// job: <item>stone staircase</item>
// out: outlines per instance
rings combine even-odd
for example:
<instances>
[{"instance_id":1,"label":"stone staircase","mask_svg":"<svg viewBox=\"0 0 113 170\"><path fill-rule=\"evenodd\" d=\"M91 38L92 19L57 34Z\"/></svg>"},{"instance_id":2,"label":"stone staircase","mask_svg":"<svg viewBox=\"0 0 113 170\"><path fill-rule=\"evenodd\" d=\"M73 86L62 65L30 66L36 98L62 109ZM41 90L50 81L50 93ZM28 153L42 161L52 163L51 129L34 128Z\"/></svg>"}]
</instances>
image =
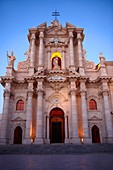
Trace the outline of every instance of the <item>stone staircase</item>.
<instances>
[{"instance_id":1,"label":"stone staircase","mask_svg":"<svg viewBox=\"0 0 113 170\"><path fill-rule=\"evenodd\" d=\"M84 144L77 145L73 144L49 144L37 145L33 144L27 145L18 145L14 144L16 145L0 145L0 156L1 154L24 155L70 155L81 154L98 153L113 153L113 144L92 144L88 145Z\"/></svg>"}]
</instances>

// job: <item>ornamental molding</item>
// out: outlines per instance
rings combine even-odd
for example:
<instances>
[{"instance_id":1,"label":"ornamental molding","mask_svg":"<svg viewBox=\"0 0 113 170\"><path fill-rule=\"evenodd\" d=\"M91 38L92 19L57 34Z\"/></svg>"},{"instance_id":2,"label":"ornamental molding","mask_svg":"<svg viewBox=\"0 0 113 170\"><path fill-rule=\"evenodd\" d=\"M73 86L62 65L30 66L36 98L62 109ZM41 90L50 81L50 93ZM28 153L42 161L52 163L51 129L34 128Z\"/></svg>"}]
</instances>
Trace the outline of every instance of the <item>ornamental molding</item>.
<instances>
[{"instance_id":1,"label":"ornamental molding","mask_svg":"<svg viewBox=\"0 0 113 170\"><path fill-rule=\"evenodd\" d=\"M60 103L59 104L67 102L69 100L61 93L55 93L57 92L53 93L45 100L49 103L53 103L56 104Z\"/></svg>"},{"instance_id":2,"label":"ornamental molding","mask_svg":"<svg viewBox=\"0 0 113 170\"><path fill-rule=\"evenodd\" d=\"M66 81L66 77L59 75L55 74L57 75L54 75L47 77L47 81L50 82L65 82Z\"/></svg>"},{"instance_id":3,"label":"ornamental molding","mask_svg":"<svg viewBox=\"0 0 113 170\"><path fill-rule=\"evenodd\" d=\"M102 121L102 118L95 116L91 117L87 120L92 121Z\"/></svg>"},{"instance_id":4,"label":"ornamental molding","mask_svg":"<svg viewBox=\"0 0 113 170\"><path fill-rule=\"evenodd\" d=\"M60 82L60 83L56 81L57 82L50 82L49 85L54 91L59 93L59 91L67 85L66 83L62 82Z\"/></svg>"},{"instance_id":5,"label":"ornamental molding","mask_svg":"<svg viewBox=\"0 0 113 170\"><path fill-rule=\"evenodd\" d=\"M12 119L11 122L25 122L27 120L25 120L20 117L15 118L17 119Z\"/></svg>"}]
</instances>

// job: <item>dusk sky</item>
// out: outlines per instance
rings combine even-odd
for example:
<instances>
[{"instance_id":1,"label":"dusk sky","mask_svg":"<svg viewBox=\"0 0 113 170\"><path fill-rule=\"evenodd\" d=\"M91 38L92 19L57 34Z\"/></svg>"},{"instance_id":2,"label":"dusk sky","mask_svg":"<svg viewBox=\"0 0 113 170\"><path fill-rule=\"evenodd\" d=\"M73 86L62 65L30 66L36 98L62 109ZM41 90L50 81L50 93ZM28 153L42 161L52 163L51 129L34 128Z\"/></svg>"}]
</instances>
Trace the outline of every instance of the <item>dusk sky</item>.
<instances>
[{"instance_id":1,"label":"dusk sky","mask_svg":"<svg viewBox=\"0 0 113 170\"><path fill-rule=\"evenodd\" d=\"M107 61L113 61L113 0L55 0L57 1L49 0L42 0L44 1L38 0L0 0L0 76L4 76L6 73L6 66L8 65L7 61L6 50L9 54L13 50L16 57L15 65L15 69L17 69L17 63L20 61L25 60L25 56L24 53L28 50L29 46L28 39L27 40L28 29L32 27L36 27L46 21L48 26L55 18L50 14L56 9L61 15L57 18L64 28L67 21L68 22L78 27L84 28L85 39L84 40L83 47L87 52L86 57L87 55L87 60L94 61L96 65L99 61L99 53L102 52ZM0 113L2 113L3 101L3 89L0 84Z\"/></svg>"}]
</instances>

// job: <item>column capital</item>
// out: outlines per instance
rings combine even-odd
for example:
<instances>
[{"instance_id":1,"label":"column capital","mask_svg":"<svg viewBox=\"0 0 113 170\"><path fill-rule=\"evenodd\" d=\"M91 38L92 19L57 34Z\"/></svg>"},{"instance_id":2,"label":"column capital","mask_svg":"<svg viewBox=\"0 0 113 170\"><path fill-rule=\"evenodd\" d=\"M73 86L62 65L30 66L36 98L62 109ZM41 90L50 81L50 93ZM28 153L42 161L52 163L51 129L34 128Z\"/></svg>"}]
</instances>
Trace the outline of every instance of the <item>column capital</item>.
<instances>
[{"instance_id":1,"label":"column capital","mask_svg":"<svg viewBox=\"0 0 113 170\"><path fill-rule=\"evenodd\" d=\"M75 37L73 35L73 31L70 31L69 33L69 37L71 38Z\"/></svg>"},{"instance_id":2,"label":"column capital","mask_svg":"<svg viewBox=\"0 0 113 170\"><path fill-rule=\"evenodd\" d=\"M33 91L29 90L27 93L28 98L29 97L32 97L33 95Z\"/></svg>"},{"instance_id":3,"label":"column capital","mask_svg":"<svg viewBox=\"0 0 113 170\"><path fill-rule=\"evenodd\" d=\"M41 31L39 35L39 38L44 38L44 33Z\"/></svg>"},{"instance_id":4,"label":"column capital","mask_svg":"<svg viewBox=\"0 0 113 170\"><path fill-rule=\"evenodd\" d=\"M33 41L36 39L34 32L31 36L30 40Z\"/></svg>"},{"instance_id":5,"label":"column capital","mask_svg":"<svg viewBox=\"0 0 113 170\"><path fill-rule=\"evenodd\" d=\"M69 93L71 95L76 95L76 87L75 89L71 89Z\"/></svg>"},{"instance_id":6,"label":"column capital","mask_svg":"<svg viewBox=\"0 0 113 170\"><path fill-rule=\"evenodd\" d=\"M36 91L37 95L44 95L45 93L46 92L42 89L37 89Z\"/></svg>"},{"instance_id":7,"label":"column capital","mask_svg":"<svg viewBox=\"0 0 113 170\"><path fill-rule=\"evenodd\" d=\"M77 36L77 40L82 40L81 32L80 34L78 31Z\"/></svg>"},{"instance_id":8,"label":"column capital","mask_svg":"<svg viewBox=\"0 0 113 170\"><path fill-rule=\"evenodd\" d=\"M81 96L86 96L86 90L81 89L80 92Z\"/></svg>"},{"instance_id":9,"label":"column capital","mask_svg":"<svg viewBox=\"0 0 113 170\"><path fill-rule=\"evenodd\" d=\"M104 96L109 96L109 91L106 89L101 92L103 95Z\"/></svg>"},{"instance_id":10,"label":"column capital","mask_svg":"<svg viewBox=\"0 0 113 170\"><path fill-rule=\"evenodd\" d=\"M4 97L10 97L11 93L10 91L6 90L4 90Z\"/></svg>"}]
</instances>

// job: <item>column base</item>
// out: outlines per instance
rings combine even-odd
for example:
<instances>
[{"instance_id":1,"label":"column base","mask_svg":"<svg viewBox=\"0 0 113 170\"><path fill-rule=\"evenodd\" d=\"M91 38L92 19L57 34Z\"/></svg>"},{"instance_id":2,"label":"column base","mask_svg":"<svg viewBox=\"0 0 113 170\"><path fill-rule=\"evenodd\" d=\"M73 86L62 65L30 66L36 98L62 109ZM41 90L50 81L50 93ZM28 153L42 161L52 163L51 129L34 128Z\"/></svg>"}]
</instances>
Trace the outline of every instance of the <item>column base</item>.
<instances>
[{"instance_id":1,"label":"column base","mask_svg":"<svg viewBox=\"0 0 113 170\"><path fill-rule=\"evenodd\" d=\"M26 138L23 140L23 144L31 144L32 143L31 138Z\"/></svg>"},{"instance_id":2,"label":"column base","mask_svg":"<svg viewBox=\"0 0 113 170\"><path fill-rule=\"evenodd\" d=\"M70 65L69 68L70 69L74 71L75 71L75 66L74 65Z\"/></svg>"},{"instance_id":3,"label":"column base","mask_svg":"<svg viewBox=\"0 0 113 170\"><path fill-rule=\"evenodd\" d=\"M50 139L46 139L46 144L50 144Z\"/></svg>"},{"instance_id":4,"label":"column base","mask_svg":"<svg viewBox=\"0 0 113 170\"><path fill-rule=\"evenodd\" d=\"M34 144L43 144L44 143L43 138L35 138Z\"/></svg>"},{"instance_id":5,"label":"column base","mask_svg":"<svg viewBox=\"0 0 113 170\"><path fill-rule=\"evenodd\" d=\"M0 144L3 145L9 144L9 138L0 138Z\"/></svg>"},{"instance_id":6,"label":"column base","mask_svg":"<svg viewBox=\"0 0 113 170\"><path fill-rule=\"evenodd\" d=\"M113 137L105 137L104 139L105 143L113 143Z\"/></svg>"},{"instance_id":7,"label":"column base","mask_svg":"<svg viewBox=\"0 0 113 170\"><path fill-rule=\"evenodd\" d=\"M65 141L65 143L70 143L68 138L66 138Z\"/></svg>"},{"instance_id":8,"label":"column base","mask_svg":"<svg viewBox=\"0 0 113 170\"><path fill-rule=\"evenodd\" d=\"M43 70L44 66L42 65L38 65L37 69L38 67L38 71Z\"/></svg>"},{"instance_id":9,"label":"column base","mask_svg":"<svg viewBox=\"0 0 113 170\"><path fill-rule=\"evenodd\" d=\"M79 67L79 72L81 76L85 76L84 67Z\"/></svg>"},{"instance_id":10,"label":"column base","mask_svg":"<svg viewBox=\"0 0 113 170\"><path fill-rule=\"evenodd\" d=\"M73 144L80 144L80 139L77 137L72 137L71 142Z\"/></svg>"},{"instance_id":11,"label":"column base","mask_svg":"<svg viewBox=\"0 0 113 170\"><path fill-rule=\"evenodd\" d=\"M31 75L35 74L34 73L34 66L30 66L29 69L30 76Z\"/></svg>"},{"instance_id":12,"label":"column base","mask_svg":"<svg viewBox=\"0 0 113 170\"><path fill-rule=\"evenodd\" d=\"M81 143L86 144L91 144L92 142L91 138L87 137L84 137L82 141L81 139Z\"/></svg>"}]
</instances>

